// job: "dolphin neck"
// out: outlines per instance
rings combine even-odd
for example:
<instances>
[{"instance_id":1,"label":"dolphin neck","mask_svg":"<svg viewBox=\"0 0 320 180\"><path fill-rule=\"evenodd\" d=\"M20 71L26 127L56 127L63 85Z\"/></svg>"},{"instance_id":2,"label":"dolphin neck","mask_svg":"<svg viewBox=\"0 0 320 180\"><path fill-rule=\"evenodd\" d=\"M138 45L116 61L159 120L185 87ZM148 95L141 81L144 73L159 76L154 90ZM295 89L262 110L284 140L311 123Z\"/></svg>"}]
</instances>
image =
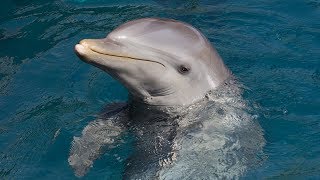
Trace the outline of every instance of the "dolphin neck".
<instances>
[{"instance_id":1,"label":"dolphin neck","mask_svg":"<svg viewBox=\"0 0 320 180\"><path fill-rule=\"evenodd\" d=\"M172 116L179 114L183 114L182 110L186 107L185 106L177 105L172 105L168 106L162 105L151 104L136 98L131 95L129 97L129 110L131 114L145 114L145 115L149 113L154 114L163 114L167 115Z\"/></svg>"}]
</instances>

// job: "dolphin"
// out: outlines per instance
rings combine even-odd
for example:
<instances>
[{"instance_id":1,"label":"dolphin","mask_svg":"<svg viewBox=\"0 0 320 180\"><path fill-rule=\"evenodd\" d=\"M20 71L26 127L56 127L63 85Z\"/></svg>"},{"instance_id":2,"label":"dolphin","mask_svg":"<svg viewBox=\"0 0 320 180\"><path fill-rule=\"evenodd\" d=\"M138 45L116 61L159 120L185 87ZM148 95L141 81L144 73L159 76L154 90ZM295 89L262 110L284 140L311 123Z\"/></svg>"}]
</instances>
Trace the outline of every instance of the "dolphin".
<instances>
[{"instance_id":1,"label":"dolphin","mask_svg":"<svg viewBox=\"0 0 320 180\"><path fill-rule=\"evenodd\" d=\"M130 96L129 105L114 105L103 113L98 119L90 123L82 132L82 137L74 137L68 161L75 171L76 176L83 176L102 152L101 150L116 144L125 132L133 133L136 138L136 149L134 154L128 158L123 178L128 179L194 179L239 178L253 162L257 162L256 154L261 151L264 144L263 131L250 114L246 112L246 103L241 97L241 90L228 69L217 52L208 40L199 30L188 24L171 19L145 18L127 22L114 30L102 39L83 39L75 47L75 52L81 60L103 70L119 81L128 89Z\"/></svg>"},{"instance_id":2,"label":"dolphin","mask_svg":"<svg viewBox=\"0 0 320 180\"><path fill-rule=\"evenodd\" d=\"M75 50L80 59L105 71L118 80L127 88L133 100L148 104L169 106L176 105L188 105L196 102L203 98L207 92L218 87L220 84L230 76L230 72L226 67L217 52L212 46L202 33L190 25L178 21L166 19L146 18L128 22L122 25L113 31L105 39L85 39L75 46Z\"/></svg>"}]
</instances>

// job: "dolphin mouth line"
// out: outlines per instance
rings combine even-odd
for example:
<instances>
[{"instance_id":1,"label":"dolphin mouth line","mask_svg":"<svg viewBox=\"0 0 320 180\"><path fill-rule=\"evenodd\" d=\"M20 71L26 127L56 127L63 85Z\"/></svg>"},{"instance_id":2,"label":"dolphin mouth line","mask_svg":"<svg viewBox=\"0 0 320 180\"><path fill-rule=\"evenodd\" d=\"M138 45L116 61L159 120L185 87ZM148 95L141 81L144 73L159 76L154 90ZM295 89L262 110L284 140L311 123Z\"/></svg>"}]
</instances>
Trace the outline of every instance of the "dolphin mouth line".
<instances>
[{"instance_id":1,"label":"dolphin mouth line","mask_svg":"<svg viewBox=\"0 0 320 180\"><path fill-rule=\"evenodd\" d=\"M157 63L163 66L164 67L166 67L163 63L152 60L139 58L132 57L126 56L124 56L112 54L103 53L95 50L89 47L86 47L95 53L102 55L114 57L123 58L132 59L130 60L144 61L148 62Z\"/></svg>"}]
</instances>

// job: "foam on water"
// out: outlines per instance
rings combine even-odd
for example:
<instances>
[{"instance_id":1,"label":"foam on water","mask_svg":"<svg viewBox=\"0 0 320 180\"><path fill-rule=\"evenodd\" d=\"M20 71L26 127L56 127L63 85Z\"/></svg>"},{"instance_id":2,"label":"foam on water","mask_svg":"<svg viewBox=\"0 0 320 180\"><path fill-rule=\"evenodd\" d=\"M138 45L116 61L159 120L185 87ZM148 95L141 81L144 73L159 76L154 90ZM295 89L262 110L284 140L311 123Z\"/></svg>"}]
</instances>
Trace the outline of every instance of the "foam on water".
<instances>
[{"instance_id":1,"label":"foam on water","mask_svg":"<svg viewBox=\"0 0 320 180\"><path fill-rule=\"evenodd\" d=\"M106 109L102 116L85 127L81 137L74 138L69 159L69 164L74 168L76 176L82 176L86 174L89 168L93 166L95 160L104 153L114 147L119 143L120 135L127 131L132 133L136 137L134 150L136 151L126 161L127 167L124 172L126 179L151 179L157 177L161 179L193 179L238 178L242 175L250 168L254 168L261 164L264 159L262 149L265 144L263 135L263 131L257 122L256 116L249 113L250 109L247 102L243 100L241 90L236 80L230 79L217 89L207 94L206 98L198 103L187 107L174 107L138 106L134 102L130 107L125 108L118 105L108 106L114 111Z\"/></svg>"}]
</instances>

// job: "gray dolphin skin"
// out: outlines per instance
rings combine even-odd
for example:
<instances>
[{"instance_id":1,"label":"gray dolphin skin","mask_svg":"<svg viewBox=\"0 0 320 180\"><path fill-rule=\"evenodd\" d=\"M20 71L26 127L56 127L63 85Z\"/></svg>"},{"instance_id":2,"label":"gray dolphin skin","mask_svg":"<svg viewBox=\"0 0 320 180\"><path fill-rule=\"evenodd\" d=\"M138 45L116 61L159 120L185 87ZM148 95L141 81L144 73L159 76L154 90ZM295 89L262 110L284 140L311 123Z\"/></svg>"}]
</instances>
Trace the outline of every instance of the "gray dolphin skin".
<instances>
[{"instance_id":1,"label":"gray dolphin skin","mask_svg":"<svg viewBox=\"0 0 320 180\"><path fill-rule=\"evenodd\" d=\"M188 105L196 102L203 98L207 92L219 86L230 74L223 62L218 54L208 41L200 32L190 25L174 20L148 18L131 21L122 25L113 31L105 39L85 39L75 46L75 50L79 57L84 61L100 68L119 80L129 91L132 96L135 100L154 105Z\"/></svg>"},{"instance_id":2,"label":"gray dolphin skin","mask_svg":"<svg viewBox=\"0 0 320 180\"><path fill-rule=\"evenodd\" d=\"M85 39L75 46L75 51L80 59L105 71L124 85L130 93L129 103L116 103L108 105L96 119L88 124L82 132L81 137L74 137L68 160L70 165L74 170L76 176L84 176L102 154L125 143L125 137L134 137L134 150L128 158L122 159L125 163L124 171L122 175L122 179L239 179L251 168L255 167L263 162L265 158L262 151L265 144L262 128L256 120L257 116L250 109L250 104L242 98L242 87L231 74L216 51L202 33L190 25L185 23L169 19L145 18L127 22L114 30L104 39Z\"/></svg>"}]
</instances>

